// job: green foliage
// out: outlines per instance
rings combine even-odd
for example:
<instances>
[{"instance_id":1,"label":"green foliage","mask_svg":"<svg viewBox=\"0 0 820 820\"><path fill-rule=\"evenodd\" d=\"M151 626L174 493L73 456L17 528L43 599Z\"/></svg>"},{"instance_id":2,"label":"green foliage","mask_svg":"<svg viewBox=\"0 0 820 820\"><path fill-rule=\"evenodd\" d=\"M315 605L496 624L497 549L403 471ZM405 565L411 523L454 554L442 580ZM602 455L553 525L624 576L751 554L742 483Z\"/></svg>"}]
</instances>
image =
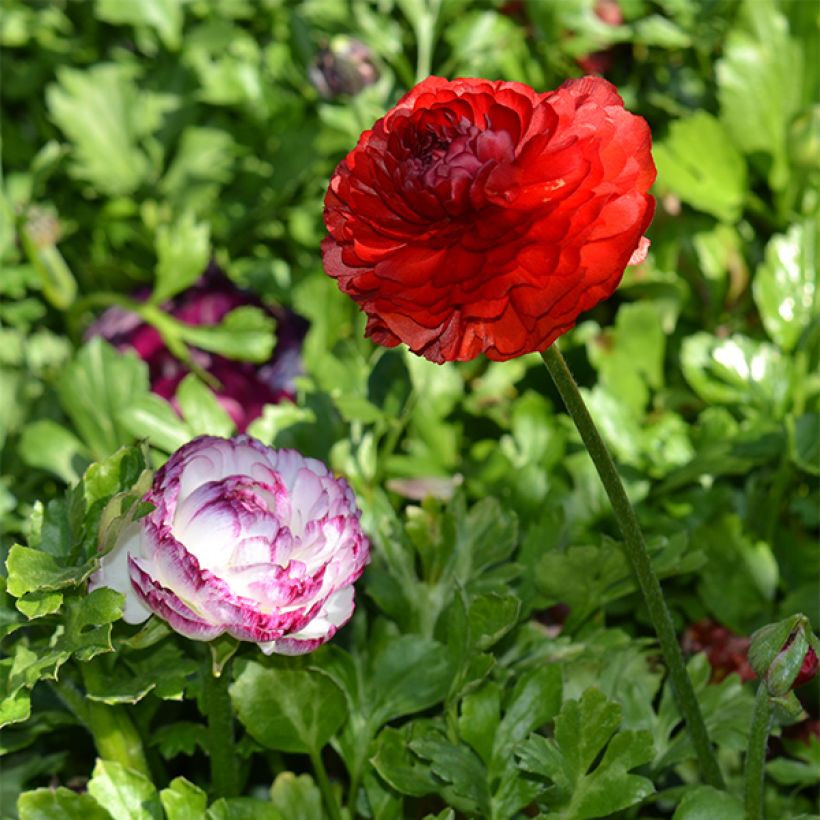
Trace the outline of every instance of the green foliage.
<instances>
[{"instance_id":1,"label":"green foliage","mask_svg":"<svg viewBox=\"0 0 820 820\"><path fill-rule=\"evenodd\" d=\"M817 131L820 64L815 5L778 0L620 0L620 21L600 19L595 0L502 3L495 0L315 0L289 4L271 0L95 0L79 4L4 0L0 21L3 138L0 153L0 668L0 783L4 817L318 818L328 813L317 758L328 766L331 794L350 817L601 817L610 816L739 817L742 765L753 707L752 684L712 675L705 655L691 657L688 667L730 790L719 793L698 783L687 737L600 483L537 358L433 365L401 349L377 350L363 338L364 318L321 270L322 200L328 177L359 136L424 73L499 78L545 90L583 72L577 61L600 51L628 108L650 121L659 176L649 259L627 270L617 296L591 313L560 342L636 505L678 631L707 616L746 636L770 622L792 624L797 611L819 620L820 317L816 268L820 174ZM373 555L357 590L357 613L331 644L302 659L263 658L253 646L221 642L208 649L179 637L157 617L138 627L123 623L121 595L86 588L99 557L147 507L140 502L164 456L199 434L230 435L236 431L201 363L211 354L264 367L277 343L277 323L258 306L234 309L216 326L189 326L167 314L167 300L189 288L212 260L263 301L293 309L310 321L295 402L267 406L248 431L268 443L324 459L355 490ZM92 320L111 305L136 313L188 369L173 406L151 391L149 368L134 354L85 337ZM225 669L236 713L243 795L218 798L207 778L208 727L198 709L206 663ZM772 817L809 815L818 775L818 746L787 739L767 763L766 805ZM379 79L359 93L322 98L310 78L320 52L351 36L370 48ZM144 750L154 782L113 755L94 722L101 713ZM793 692L778 700L775 730L804 716ZM800 642L777 678L793 679ZM816 687L800 694L816 718Z\"/></svg>"}]
</instances>

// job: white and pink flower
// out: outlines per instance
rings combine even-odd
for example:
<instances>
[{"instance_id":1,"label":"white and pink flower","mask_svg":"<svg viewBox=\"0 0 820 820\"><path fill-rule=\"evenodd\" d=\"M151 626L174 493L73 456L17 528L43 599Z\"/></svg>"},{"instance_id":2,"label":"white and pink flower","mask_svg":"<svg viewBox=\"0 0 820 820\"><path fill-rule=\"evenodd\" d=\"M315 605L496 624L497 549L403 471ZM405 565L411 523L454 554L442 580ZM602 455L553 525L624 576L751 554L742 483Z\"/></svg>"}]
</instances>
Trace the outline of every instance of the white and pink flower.
<instances>
[{"instance_id":1,"label":"white and pink flower","mask_svg":"<svg viewBox=\"0 0 820 820\"><path fill-rule=\"evenodd\" d=\"M227 439L201 436L176 451L156 474L153 485L145 497L156 509L127 528L91 578L90 589L106 585L126 595L124 621L134 624L146 620L152 612L167 621L179 634L207 642L226 632L239 640L256 642L265 653L302 654L328 641L351 617L354 607L354 584L369 559L369 544L359 525L360 514L352 491L344 479L335 477L323 463L292 450L273 450L247 435Z\"/></svg>"}]
</instances>

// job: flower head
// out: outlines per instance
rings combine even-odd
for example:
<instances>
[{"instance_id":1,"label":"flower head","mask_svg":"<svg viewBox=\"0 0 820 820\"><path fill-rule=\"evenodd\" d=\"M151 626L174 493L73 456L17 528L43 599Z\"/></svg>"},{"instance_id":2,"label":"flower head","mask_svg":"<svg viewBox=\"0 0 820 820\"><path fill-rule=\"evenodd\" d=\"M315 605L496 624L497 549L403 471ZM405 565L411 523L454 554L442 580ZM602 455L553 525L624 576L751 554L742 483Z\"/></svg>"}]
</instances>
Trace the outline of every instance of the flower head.
<instances>
[{"instance_id":1,"label":"flower head","mask_svg":"<svg viewBox=\"0 0 820 820\"><path fill-rule=\"evenodd\" d=\"M153 512L126 528L112 550L102 557L100 569L92 576L90 587L108 586L126 595L124 620L137 624L155 613L183 635L198 640L211 640L225 632L240 640L257 642L265 653L300 654L327 642L351 616L354 608L354 585L368 560L369 544L359 525L360 512L346 480L334 477L323 463L292 450L274 450L246 435L229 439L201 436L176 451L158 472L144 500L154 505Z\"/></svg>"},{"instance_id":2,"label":"flower head","mask_svg":"<svg viewBox=\"0 0 820 820\"><path fill-rule=\"evenodd\" d=\"M386 347L406 342L411 350L433 361L468 360L483 352L491 359L504 360L545 348L574 325L579 314L614 292L626 266L644 258L648 242L642 237L654 212L654 199L647 193L655 177L647 122L625 111L621 98L606 80L591 77L565 82L557 91L540 94L522 83L430 77L414 88L368 132L335 170L325 200L325 222L330 235L323 242L324 268L368 315L367 335Z\"/></svg>"},{"instance_id":3,"label":"flower head","mask_svg":"<svg viewBox=\"0 0 820 820\"><path fill-rule=\"evenodd\" d=\"M682 643L684 651L690 654L704 652L707 656L712 672L712 682L718 683L732 673L737 673L743 681L753 680L756 675L747 658L750 642L748 637L735 634L726 627L707 617L689 626L684 633Z\"/></svg>"},{"instance_id":4,"label":"flower head","mask_svg":"<svg viewBox=\"0 0 820 820\"><path fill-rule=\"evenodd\" d=\"M264 306L277 322L277 343L271 360L261 365L233 360L196 348L191 349L192 358L220 383L214 394L241 432L262 413L264 405L293 399L295 394L294 378L302 373L300 354L301 343L307 330L307 322L299 316L283 309ZM148 364L152 391L175 405L177 388L189 369L169 351L158 331L135 314L120 307L112 307L107 310L88 328L87 337L99 335L121 350L132 349ZM162 307L177 320L192 326L216 325L231 311L238 307L249 305L261 307L262 303L254 296L239 289L215 266L211 266L197 284L186 290Z\"/></svg>"}]
</instances>

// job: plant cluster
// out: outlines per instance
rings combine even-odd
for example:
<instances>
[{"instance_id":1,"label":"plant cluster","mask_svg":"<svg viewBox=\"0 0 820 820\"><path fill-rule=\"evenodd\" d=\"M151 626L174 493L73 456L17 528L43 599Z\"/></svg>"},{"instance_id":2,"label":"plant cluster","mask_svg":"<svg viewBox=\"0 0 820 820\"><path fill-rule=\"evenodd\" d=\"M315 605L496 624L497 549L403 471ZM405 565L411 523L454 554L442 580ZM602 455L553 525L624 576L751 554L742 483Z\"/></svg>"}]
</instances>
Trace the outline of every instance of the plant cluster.
<instances>
[{"instance_id":1,"label":"plant cluster","mask_svg":"<svg viewBox=\"0 0 820 820\"><path fill-rule=\"evenodd\" d=\"M820 288L816 275L820 221L820 69L817 4L796 0L207 0L0 0L0 558L0 816L12 818L401 818L812 817L820 783L820 696L815 629L820 622ZM584 150L578 197L557 208L565 234L549 233L548 200L579 167L573 153L551 189L532 169L515 179L521 211L545 213L480 226L487 271L519 259L515 275L541 275L520 237L536 236L549 274L571 275L589 242L561 239L595 227L619 260L593 299L572 298L559 319L543 304L523 333L504 316L512 297L482 291L488 321L448 324L474 269L461 256L448 256L446 288L423 243L440 250L469 195L499 204L513 177L479 173L473 159L501 162L510 148L441 113L416 158L428 184L447 184L457 205L423 230L399 209L416 177L395 175L383 204L403 221L396 233L362 204L378 171L355 178L340 165L415 85L441 93L440 77L480 77L485 98L504 80L536 109L541 94L589 71L604 72L623 99L620 124L646 119L653 136L655 217L648 229L649 160L612 159L628 127ZM643 208L615 240L583 205L613 179L637 189ZM624 482L613 512L588 427L575 426L585 402ZM556 339L581 389L576 391L556 348L529 345L538 321L540 342ZM295 557L273 586L266 575L284 551ZM226 450L257 453L223 470ZM461 188L454 162L482 184ZM591 125L599 135L615 115L595 113ZM647 596L647 578L661 580L662 598ZM473 343L488 326L499 345ZM636 531L645 563L636 574ZM197 479L183 481L192 453ZM489 112L483 97L470 116Z\"/></svg>"}]
</instances>

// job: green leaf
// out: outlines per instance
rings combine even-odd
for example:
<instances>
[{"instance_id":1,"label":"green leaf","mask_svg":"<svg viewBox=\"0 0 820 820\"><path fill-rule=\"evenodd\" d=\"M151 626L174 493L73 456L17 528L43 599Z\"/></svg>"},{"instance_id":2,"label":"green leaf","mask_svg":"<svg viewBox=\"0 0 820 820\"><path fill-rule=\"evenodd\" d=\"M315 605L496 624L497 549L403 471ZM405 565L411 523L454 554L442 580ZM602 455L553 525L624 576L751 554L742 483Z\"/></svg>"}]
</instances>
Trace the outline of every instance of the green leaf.
<instances>
[{"instance_id":1,"label":"green leaf","mask_svg":"<svg viewBox=\"0 0 820 820\"><path fill-rule=\"evenodd\" d=\"M63 599L62 593L54 591L43 591L41 592L32 592L20 598L16 603L17 609L29 618L30 620L52 614L58 611L62 605Z\"/></svg>"},{"instance_id":2,"label":"green leaf","mask_svg":"<svg viewBox=\"0 0 820 820\"><path fill-rule=\"evenodd\" d=\"M157 747L164 758L168 760L180 755L192 756L198 748L207 753L208 745L208 731L205 724L186 721L177 721L160 727L152 736L151 745Z\"/></svg>"},{"instance_id":3,"label":"green leaf","mask_svg":"<svg viewBox=\"0 0 820 820\"><path fill-rule=\"evenodd\" d=\"M709 786L701 785L688 790L680 803L673 816L673 820L714 820L717 816L723 820L743 820L747 817L742 803L736 796Z\"/></svg>"},{"instance_id":4,"label":"green leaf","mask_svg":"<svg viewBox=\"0 0 820 820\"><path fill-rule=\"evenodd\" d=\"M785 235L775 235L766 246L765 261L758 269L753 282L753 295L768 335L784 351L792 351L811 322L817 321L820 308L820 284L817 273L817 238L820 225L814 219L793 225Z\"/></svg>"},{"instance_id":5,"label":"green leaf","mask_svg":"<svg viewBox=\"0 0 820 820\"><path fill-rule=\"evenodd\" d=\"M98 759L91 778L88 783L88 793L115 818L129 818L129 820L162 820L162 811L159 797L151 781L138 772L126 768L114 761Z\"/></svg>"},{"instance_id":6,"label":"green leaf","mask_svg":"<svg viewBox=\"0 0 820 820\"><path fill-rule=\"evenodd\" d=\"M138 654L118 655L117 662L94 682L87 681L87 695L89 699L110 704L125 703L136 703L152 691L161 699L181 700L190 675L196 671L198 663L187 657L177 645L171 642L165 642L145 650Z\"/></svg>"},{"instance_id":7,"label":"green leaf","mask_svg":"<svg viewBox=\"0 0 820 820\"><path fill-rule=\"evenodd\" d=\"M210 254L210 226L206 223L197 223L193 214L189 212L185 214L173 225L160 225L156 232L156 249L158 260L156 270L156 280L151 299L154 303L160 304L193 284L202 274L206 267Z\"/></svg>"},{"instance_id":8,"label":"green leaf","mask_svg":"<svg viewBox=\"0 0 820 820\"><path fill-rule=\"evenodd\" d=\"M296 669L270 668L251 661L245 663L230 689L231 698L239 718L251 736L267 748L287 752L318 753L345 721L347 714L345 698L338 686L328 677L317 672Z\"/></svg>"},{"instance_id":9,"label":"green leaf","mask_svg":"<svg viewBox=\"0 0 820 820\"><path fill-rule=\"evenodd\" d=\"M169 403L154 393L144 393L129 404L121 407L117 415L118 422L134 437L148 439L151 444L166 452L171 453L189 441L193 436L187 424L178 415Z\"/></svg>"},{"instance_id":10,"label":"green leaf","mask_svg":"<svg viewBox=\"0 0 820 820\"><path fill-rule=\"evenodd\" d=\"M218 195L218 185L229 182L237 146L231 133L215 128L190 126L183 131L173 162L159 184L161 189L177 206L177 212L190 211L201 213Z\"/></svg>"},{"instance_id":11,"label":"green leaf","mask_svg":"<svg viewBox=\"0 0 820 820\"><path fill-rule=\"evenodd\" d=\"M321 793L310 775L304 774L298 776L290 772L281 772L276 778L271 788L271 799L274 806L281 814L285 818L289 820L314 820L323 816L323 810Z\"/></svg>"},{"instance_id":12,"label":"green leaf","mask_svg":"<svg viewBox=\"0 0 820 820\"><path fill-rule=\"evenodd\" d=\"M186 422L193 436L204 434L225 437L229 437L237 430L228 412L222 407L213 393L195 374L191 373L184 378L177 389L176 397Z\"/></svg>"},{"instance_id":13,"label":"green leaf","mask_svg":"<svg viewBox=\"0 0 820 820\"><path fill-rule=\"evenodd\" d=\"M666 138L654 146L653 152L658 169L659 185L674 192L689 205L727 222L735 222L740 218L747 189L746 165L743 157L734 146L721 122L705 111L699 111L687 118L673 121Z\"/></svg>"},{"instance_id":14,"label":"green leaf","mask_svg":"<svg viewBox=\"0 0 820 820\"><path fill-rule=\"evenodd\" d=\"M809 735L807 742L796 741L788 744L787 750L794 759L779 757L767 763L766 771L777 783L788 786L794 786L811 787L820 782L820 740L814 735Z\"/></svg>"},{"instance_id":15,"label":"green leaf","mask_svg":"<svg viewBox=\"0 0 820 820\"><path fill-rule=\"evenodd\" d=\"M67 788L60 786L55 789L49 788L42 788L20 794L17 805L20 820L110 820L111 816L90 794L80 794Z\"/></svg>"},{"instance_id":16,"label":"green leaf","mask_svg":"<svg viewBox=\"0 0 820 820\"><path fill-rule=\"evenodd\" d=\"M491 817L490 803L491 799L485 770L480 760L470 748L465 745L452 745L440 731L432 730L411 741L410 748L415 754L429 761L431 770L435 776L445 783L437 789L448 803L460 811L485 817Z\"/></svg>"},{"instance_id":17,"label":"green leaf","mask_svg":"<svg viewBox=\"0 0 820 820\"><path fill-rule=\"evenodd\" d=\"M578 820L607 816L639 802L654 792L652 781L640 776L629 774L629 770L652 761L653 751L651 735L647 732L617 731L621 721L621 710L617 703L609 701L599 690L593 688L586 691L579 701L566 701L555 721L555 739L534 735L517 749L524 770L549 778L556 784L549 807L560 811L560 815ZM603 752L600 762L592 768Z\"/></svg>"},{"instance_id":18,"label":"green leaf","mask_svg":"<svg viewBox=\"0 0 820 820\"><path fill-rule=\"evenodd\" d=\"M684 376L696 393L707 403L735 405L743 411L750 405L762 412L779 417L786 407L791 387L790 361L784 358L778 349L766 343L758 342L739 334L721 340L702 331L684 339L681 354L681 360Z\"/></svg>"},{"instance_id":19,"label":"green leaf","mask_svg":"<svg viewBox=\"0 0 820 820\"><path fill-rule=\"evenodd\" d=\"M374 751L370 761L378 773L386 782L400 793L418 797L436 792L437 783L428 766L410 751L409 744L413 738L421 737L423 733L421 721L404 724L399 730L388 726L380 732L374 744Z\"/></svg>"},{"instance_id":20,"label":"green leaf","mask_svg":"<svg viewBox=\"0 0 820 820\"><path fill-rule=\"evenodd\" d=\"M145 26L155 30L165 46L170 51L177 51L180 47L184 13L182 0L96 0L96 16L101 20L115 25L128 24L135 26Z\"/></svg>"},{"instance_id":21,"label":"green leaf","mask_svg":"<svg viewBox=\"0 0 820 820\"><path fill-rule=\"evenodd\" d=\"M795 419L790 416L787 420L789 439L790 456L795 464L808 473L815 475L820 475L820 413L806 413Z\"/></svg>"},{"instance_id":22,"label":"green leaf","mask_svg":"<svg viewBox=\"0 0 820 820\"><path fill-rule=\"evenodd\" d=\"M202 349L222 355L230 359L260 363L265 363L270 359L276 340L274 319L260 308L251 306L237 307L227 314L219 324L210 326L189 326L180 323L177 329L186 342Z\"/></svg>"},{"instance_id":23,"label":"green leaf","mask_svg":"<svg viewBox=\"0 0 820 820\"><path fill-rule=\"evenodd\" d=\"M248 797L241 797L227 799L223 798L216 801L208 810L205 816L208 820L290 820L278 812L272 804Z\"/></svg>"},{"instance_id":24,"label":"green leaf","mask_svg":"<svg viewBox=\"0 0 820 820\"><path fill-rule=\"evenodd\" d=\"M79 179L92 183L99 192L111 196L131 194L152 176L152 163L142 145L142 140L159 126L162 115L171 103L170 98L151 93L146 89L139 89L135 81L138 73L134 65L123 63L100 63L86 70L79 70L62 66L57 69L58 83L48 87L46 98L51 117L70 139L73 145L73 172Z\"/></svg>"},{"instance_id":25,"label":"green leaf","mask_svg":"<svg viewBox=\"0 0 820 820\"><path fill-rule=\"evenodd\" d=\"M204 814L207 807L207 794L183 777L176 777L170 782L169 786L158 793L167 820L189 820L189 818L200 817Z\"/></svg>"},{"instance_id":26,"label":"green leaf","mask_svg":"<svg viewBox=\"0 0 820 820\"><path fill-rule=\"evenodd\" d=\"M27 593L35 591L56 590L78 585L94 571L94 562L90 561L78 567L63 567L50 555L37 549L33 549L16 544L11 547L6 563L8 574L8 592L18 598Z\"/></svg>"},{"instance_id":27,"label":"green leaf","mask_svg":"<svg viewBox=\"0 0 820 820\"><path fill-rule=\"evenodd\" d=\"M735 143L747 154L764 151L772 158L768 182L776 191L785 188L789 178L788 155L788 128L801 103L804 60L799 44L789 35L788 22L773 0L744 0L741 16L743 27L733 28L726 40L723 57L717 64L718 97L721 109L721 118Z\"/></svg>"},{"instance_id":28,"label":"green leaf","mask_svg":"<svg viewBox=\"0 0 820 820\"><path fill-rule=\"evenodd\" d=\"M119 419L120 410L129 407L149 389L147 367L134 352L120 354L98 336L85 345L63 372L58 385L58 392L61 403L96 460L102 460L113 453L122 445L131 443L131 436Z\"/></svg>"},{"instance_id":29,"label":"green leaf","mask_svg":"<svg viewBox=\"0 0 820 820\"><path fill-rule=\"evenodd\" d=\"M493 746L493 762L489 773L499 770L510 758L513 747L535 730L551 721L560 712L562 695L562 671L558 665L548 664L524 673L517 681L495 735Z\"/></svg>"},{"instance_id":30,"label":"green leaf","mask_svg":"<svg viewBox=\"0 0 820 820\"><path fill-rule=\"evenodd\" d=\"M99 654L112 651L111 635L112 623L122 617L124 598L122 594L106 587L100 587L87 594L68 598L65 605L64 630L53 644L55 651L74 654L80 661L87 661Z\"/></svg>"},{"instance_id":31,"label":"green leaf","mask_svg":"<svg viewBox=\"0 0 820 820\"><path fill-rule=\"evenodd\" d=\"M720 622L743 634L770 613L779 578L779 567L770 546L763 541L754 541L743 532L741 520L735 515L726 515L710 521L696 531L695 540L708 558L702 569L698 592L705 604Z\"/></svg>"}]
</instances>

